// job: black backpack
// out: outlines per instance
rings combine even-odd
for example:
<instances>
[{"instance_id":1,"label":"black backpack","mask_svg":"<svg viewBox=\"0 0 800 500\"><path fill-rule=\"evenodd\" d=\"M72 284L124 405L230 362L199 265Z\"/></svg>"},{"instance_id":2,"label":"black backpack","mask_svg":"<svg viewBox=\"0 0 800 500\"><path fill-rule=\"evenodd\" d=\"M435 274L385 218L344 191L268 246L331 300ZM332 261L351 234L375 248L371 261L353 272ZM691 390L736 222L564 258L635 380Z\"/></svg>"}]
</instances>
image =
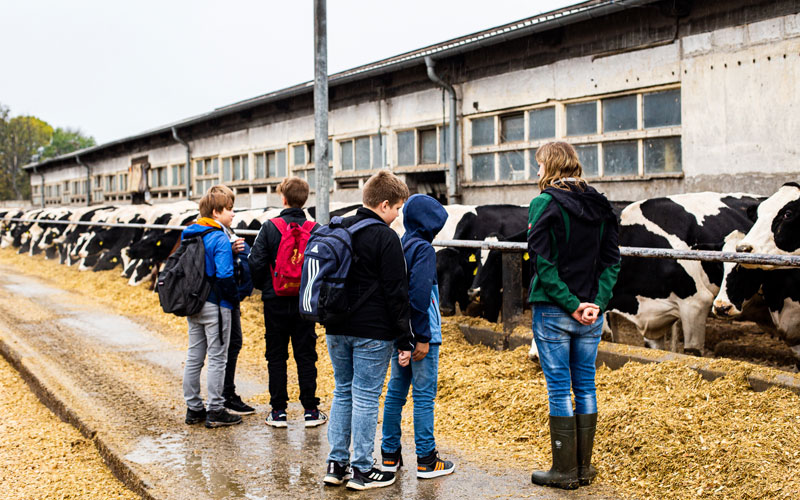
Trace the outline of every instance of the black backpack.
<instances>
[{"instance_id":1,"label":"black backpack","mask_svg":"<svg viewBox=\"0 0 800 500\"><path fill-rule=\"evenodd\" d=\"M163 269L158 275L157 288L160 303L164 312L174 314L178 316L190 316L199 312L202 308L211 291L213 284L205 273L205 250L202 237L213 231L222 230L218 228L210 228L203 232L183 239L177 251L168 258Z\"/></svg>"}]
</instances>

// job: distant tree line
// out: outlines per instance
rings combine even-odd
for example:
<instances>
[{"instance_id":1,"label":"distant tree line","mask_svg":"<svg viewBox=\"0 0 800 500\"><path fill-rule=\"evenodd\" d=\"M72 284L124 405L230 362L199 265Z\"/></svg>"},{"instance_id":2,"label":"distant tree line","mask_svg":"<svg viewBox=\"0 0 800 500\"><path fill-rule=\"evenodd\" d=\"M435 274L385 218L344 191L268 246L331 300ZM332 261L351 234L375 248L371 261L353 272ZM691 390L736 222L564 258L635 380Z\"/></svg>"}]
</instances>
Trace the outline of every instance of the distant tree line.
<instances>
[{"instance_id":1,"label":"distant tree line","mask_svg":"<svg viewBox=\"0 0 800 500\"><path fill-rule=\"evenodd\" d=\"M21 168L31 162L53 157L96 145L93 137L83 135L80 130L60 127L54 128L46 122L33 116L21 116L11 117L9 108L0 104L0 200L14 200L31 199L29 174Z\"/></svg>"}]
</instances>

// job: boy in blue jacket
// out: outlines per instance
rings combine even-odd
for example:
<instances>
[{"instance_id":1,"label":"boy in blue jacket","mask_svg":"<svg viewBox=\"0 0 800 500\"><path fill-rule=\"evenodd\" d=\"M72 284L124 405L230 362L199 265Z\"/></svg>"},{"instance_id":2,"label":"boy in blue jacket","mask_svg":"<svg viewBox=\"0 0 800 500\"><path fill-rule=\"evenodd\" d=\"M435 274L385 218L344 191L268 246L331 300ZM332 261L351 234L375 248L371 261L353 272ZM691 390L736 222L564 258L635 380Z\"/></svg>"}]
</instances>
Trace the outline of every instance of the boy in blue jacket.
<instances>
[{"instance_id":1,"label":"boy in blue jacket","mask_svg":"<svg viewBox=\"0 0 800 500\"><path fill-rule=\"evenodd\" d=\"M211 188L199 202L200 219L183 231L182 240L209 231L202 237L205 250L205 273L207 278L213 281L214 285L201 311L194 315L187 317L189 342L183 382L184 397L188 406L185 422L191 424L204 422L207 428L241 424L242 418L225 410L223 392L231 328L232 312L239 305L239 293L234 275L234 260L232 244L222 227L230 227L234 216L233 207L234 199L232 191ZM206 354L208 358L207 385L208 391L208 409L204 408L200 392L200 376Z\"/></svg>"},{"instance_id":2,"label":"boy in blue jacket","mask_svg":"<svg viewBox=\"0 0 800 500\"><path fill-rule=\"evenodd\" d=\"M384 471L396 472L402 464L401 447L401 413L411 385L414 404L413 415L415 443L417 458L417 477L426 479L451 474L455 468L454 463L440 459L436 450L434 434L434 400L437 393L439 349L442 340L435 252L431 243L434 237L443 228L448 216L443 206L431 196L416 194L408 199L403 208L405 233L402 239L408 277L411 329L416 343L410 361L398 351L394 353L391 362L391 376L388 384L384 407L382 434L382 467Z\"/></svg>"}]
</instances>

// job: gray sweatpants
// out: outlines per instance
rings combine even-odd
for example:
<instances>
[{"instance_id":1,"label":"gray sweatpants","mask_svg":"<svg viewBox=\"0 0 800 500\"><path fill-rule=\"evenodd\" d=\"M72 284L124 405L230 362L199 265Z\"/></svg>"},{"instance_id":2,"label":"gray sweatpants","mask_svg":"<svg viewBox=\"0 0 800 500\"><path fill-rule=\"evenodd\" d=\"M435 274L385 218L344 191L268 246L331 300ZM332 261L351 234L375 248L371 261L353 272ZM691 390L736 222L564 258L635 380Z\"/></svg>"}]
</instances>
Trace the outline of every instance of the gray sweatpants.
<instances>
[{"instance_id":1,"label":"gray sweatpants","mask_svg":"<svg viewBox=\"0 0 800 500\"><path fill-rule=\"evenodd\" d=\"M187 317L189 342L183 382L183 392L187 405L190 409L199 411L203 409L203 402L200 392L200 378L206 354L208 354L207 386L208 392L208 411L214 411L223 409L224 400L222 396L231 328L231 310L217 305L210 302L206 302L200 312L192 316ZM220 310L222 315L221 342L219 320Z\"/></svg>"}]
</instances>

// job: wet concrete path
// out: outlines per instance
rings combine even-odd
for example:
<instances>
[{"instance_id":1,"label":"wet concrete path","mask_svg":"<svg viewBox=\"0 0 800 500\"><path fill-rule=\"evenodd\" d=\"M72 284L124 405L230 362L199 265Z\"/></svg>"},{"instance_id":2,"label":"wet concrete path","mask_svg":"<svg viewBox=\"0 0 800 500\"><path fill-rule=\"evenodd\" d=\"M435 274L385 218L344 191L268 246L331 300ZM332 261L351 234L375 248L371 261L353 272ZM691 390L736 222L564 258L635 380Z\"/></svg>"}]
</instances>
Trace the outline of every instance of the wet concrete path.
<instances>
[{"instance_id":1,"label":"wet concrete path","mask_svg":"<svg viewBox=\"0 0 800 500\"><path fill-rule=\"evenodd\" d=\"M256 415L244 417L243 425L211 430L182 423L185 408L181 393L182 365L186 353L138 323L115 314L84 296L50 286L46 282L14 272L9 266L0 266L0 347L18 368L32 377L55 407L87 435L92 435L107 460L128 485L145 497L163 499L373 498L453 499L458 498L614 498L614 493L598 485L569 493L531 486L528 470L504 470L475 463L456 449L440 446L441 454L457 462L456 474L430 481L418 481L413 474L414 453L404 453L413 470L403 469L394 486L368 492L356 492L321 485L327 451L326 426L306 430L299 421L291 422L288 429L273 429L263 425L263 417L268 408L262 405ZM265 391L264 382L237 375L237 385L244 398ZM405 442L404 449L413 449L413 442Z\"/></svg>"}]
</instances>

